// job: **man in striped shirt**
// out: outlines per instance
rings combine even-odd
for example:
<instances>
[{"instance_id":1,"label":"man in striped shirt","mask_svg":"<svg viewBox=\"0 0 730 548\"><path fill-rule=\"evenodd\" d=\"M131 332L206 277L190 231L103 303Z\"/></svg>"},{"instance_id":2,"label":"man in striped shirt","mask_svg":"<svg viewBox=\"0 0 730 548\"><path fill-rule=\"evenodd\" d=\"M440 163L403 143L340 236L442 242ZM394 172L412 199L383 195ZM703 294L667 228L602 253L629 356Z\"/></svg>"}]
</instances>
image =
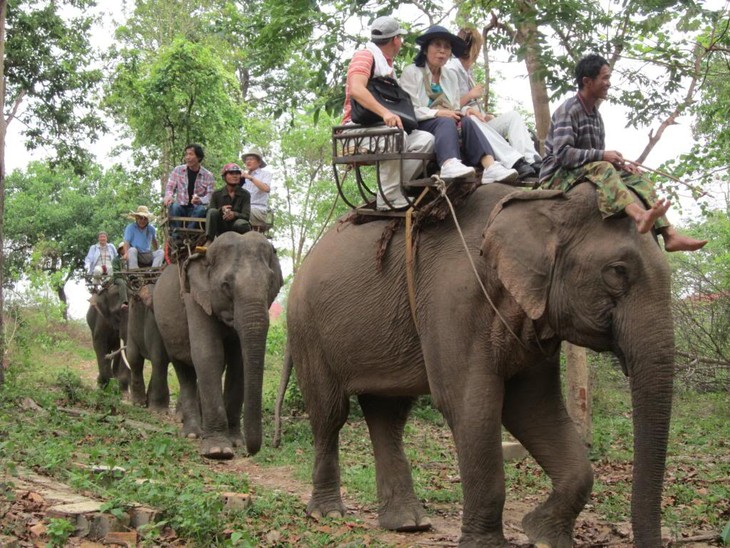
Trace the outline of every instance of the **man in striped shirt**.
<instances>
[{"instance_id":1,"label":"man in striped shirt","mask_svg":"<svg viewBox=\"0 0 730 548\"><path fill-rule=\"evenodd\" d=\"M579 89L577 94L562 104L553 114L545 146L545 155L540 173L541 187L567 191L580 182L589 181L597 187L598 206L603 218L625 213L636 222L638 233L646 233L653 228L663 237L666 251L694 251L704 246L708 241L694 239L678 233L664 216L671 204L668 200L657 198L652 182L641 175L641 171L635 165L625 162L621 152L605 149L605 131L603 121L597 107L599 102L606 99L610 85L611 70L607 60L594 53L582 58L576 66L575 74ZM638 196L647 209L635 202L634 195Z\"/></svg>"},{"instance_id":2,"label":"man in striped shirt","mask_svg":"<svg viewBox=\"0 0 730 548\"><path fill-rule=\"evenodd\" d=\"M348 68L345 91L342 125L351 123L351 99L355 99L361 105L381 117L386 126L403 128L402 121L398 115L388 110L375 99L366 87L371 76L389 76L394 78L393 60L400 50L403 42L401 35L405 32L393 17L385 16L376 19L371 26L371 41L366 44L365 48L355 52ZM400 190L401 173L399 160L380 161L380 175L382 190L386 200L378 191L377 208L384 210L390 209L385 200L395 209L405 208L409 205ZM415 130L405 136L405 152L428 153L433 152L434 138L429 132ZM418 160L403 160L403 181L411 180L422 168L422 162Z\"/></svg>"}]
</instances>

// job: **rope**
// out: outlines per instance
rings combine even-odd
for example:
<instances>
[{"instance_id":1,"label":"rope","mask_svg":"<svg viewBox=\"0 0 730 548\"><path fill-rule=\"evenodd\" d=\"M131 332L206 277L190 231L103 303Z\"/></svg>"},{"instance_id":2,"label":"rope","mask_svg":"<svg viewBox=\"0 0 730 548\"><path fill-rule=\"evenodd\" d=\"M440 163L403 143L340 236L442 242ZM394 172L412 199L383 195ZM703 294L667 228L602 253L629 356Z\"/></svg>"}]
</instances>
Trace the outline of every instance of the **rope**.
<instances>
[{"instance_id":1,"label":"rope","mask_svg":"<svg viewBox=\"0 0 730 548\"><path fill-rule=\"evenodd\" d=\"M416 301L415 288L414 265L414 251L412 237L412 219L415 208L425 196L429 192L426 186L413 204L406 212L405 221L405 228L406 274L409 302L412 318L415 326L416 324Z\"/></svg>"},{"instance_id":2,"label":"rope","mask_svg":"<svg viewBox=\"0 0 730 548\"><path fill-rule=\"evenodd\" d=\"M505 319L498 310L489 295L484 285L473 260L455 212L453 205L447 195L445 182L437 175L432 176L436 182L436 187L445 200L449 208L459 235L464 247L466 254L476 278L482 291L488 302L509 333L513 336L524 349L529 352L530 350L527 346L510 327ZM536 335L536 339L541 351L543 350Z\"/></svg>"}]
</instances>

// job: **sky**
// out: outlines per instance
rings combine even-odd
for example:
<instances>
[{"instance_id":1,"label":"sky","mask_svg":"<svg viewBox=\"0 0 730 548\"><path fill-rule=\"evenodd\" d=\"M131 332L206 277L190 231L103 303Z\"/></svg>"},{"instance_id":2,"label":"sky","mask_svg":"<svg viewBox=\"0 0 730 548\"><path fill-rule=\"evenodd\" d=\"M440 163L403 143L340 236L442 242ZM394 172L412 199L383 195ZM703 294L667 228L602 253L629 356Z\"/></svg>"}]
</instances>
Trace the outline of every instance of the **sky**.
<instances>
[{"instance_id":1,"label":"sky","mask_svg":"<svg viewBox=\"0 0 730 548\"><path fill-rule=\"evenodd\" d=\"M530 92L524 63L507 61L499 58L490 61L490 67L495 77L494 88L499 96L510 98L499 103L498 108L508 110L518 107L522 111L532 112ZM629 159L638 157L648 141L649 128L625 128L626 113L619 107L611 103L609 92L609 100L600 107L606 128L606 144L608 150L618 150ZM650 168L657 168L664 162L688 150L693 140L691 132L691 119L684 117L678 119L677 124L667 129L662 138L646 160L645 165ZM122 22L130 6L124 2L104 3L94 10L101 15L100 22L93 30L92 43L95 47L106 49L111 44L116 23ZM16 169L24 169L30 161L44 158L49 151L26 151L20 133L20 126L16 123L10 123L6 143L6 169L8 173ZM84 318L88 305L88 292L83 284L70 282L66 288L69 299L69 313L72 318ZM118 142L119 136L112 131L91 147L100 162L110 157L111 150ZM684 200L681 208L672 208L668 215L670 222L678 223L697 212L690 201ZM413 26L424 26L428 21L408 18ZM552 112L567 96L558 99L551 103Z\"/></svg>"}]
</instances>

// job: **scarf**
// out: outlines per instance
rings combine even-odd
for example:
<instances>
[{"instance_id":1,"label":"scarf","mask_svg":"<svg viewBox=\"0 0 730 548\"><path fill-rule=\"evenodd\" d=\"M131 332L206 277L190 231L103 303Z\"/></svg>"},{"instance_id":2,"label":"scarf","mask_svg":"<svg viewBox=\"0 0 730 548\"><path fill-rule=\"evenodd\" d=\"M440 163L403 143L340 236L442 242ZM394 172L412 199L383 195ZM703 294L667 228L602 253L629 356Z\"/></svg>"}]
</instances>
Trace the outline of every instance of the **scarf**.
<instances>
[{"instance_id":1,"label":"scarf","mask_svg":"<svg viewBox=\"0 0 730 548\"><path fill-rule=\"evenodd\" d=\"M388 62L381 49L371 41L370 41L365 44L365 48L372 53L374 59L373 76L377 77L380 76L387 76L394 77L393 67L388 64Z\"/></svg>"}]
</instances>

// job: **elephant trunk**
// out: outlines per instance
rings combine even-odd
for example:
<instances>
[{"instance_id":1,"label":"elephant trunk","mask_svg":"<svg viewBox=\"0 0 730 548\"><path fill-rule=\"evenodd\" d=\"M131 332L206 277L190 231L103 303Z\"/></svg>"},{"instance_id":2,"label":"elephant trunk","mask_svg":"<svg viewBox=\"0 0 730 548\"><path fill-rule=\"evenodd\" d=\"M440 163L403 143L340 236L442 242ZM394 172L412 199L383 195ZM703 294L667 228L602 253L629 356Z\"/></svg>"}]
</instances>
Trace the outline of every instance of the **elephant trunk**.
<instances>
[{"instance_id":1,"label":"elephant trunk","mask_svg":"<svg viewBox=\"0 0 730 548\"><path fill-rule=\"evenodd\" d=\"M627 330L633 342L623 346L625 362L630 379L633 411L634 457L632 499L632 523L635 547L661 547L661 499L665 469L672 401L674 358L674 339L671 313L668 309L653 317L651 326L632 326Z\"/></svg>"},{"instance_id":2,"label":"elephant trunk","mask_svg":"<svg viewBox=\"0 0 730 548\"><path fill-rule=\"evenodd\" d=\"M269 325L268 308L265 302L258 301L247 303L237 303L234 320L239 337L243 359L243 389L244 393L243 412L243 431L247 450L250 455L257 453L260 449L262 442L262 398L263 376L267 334Z\"/></svg>"}]
</instances>

